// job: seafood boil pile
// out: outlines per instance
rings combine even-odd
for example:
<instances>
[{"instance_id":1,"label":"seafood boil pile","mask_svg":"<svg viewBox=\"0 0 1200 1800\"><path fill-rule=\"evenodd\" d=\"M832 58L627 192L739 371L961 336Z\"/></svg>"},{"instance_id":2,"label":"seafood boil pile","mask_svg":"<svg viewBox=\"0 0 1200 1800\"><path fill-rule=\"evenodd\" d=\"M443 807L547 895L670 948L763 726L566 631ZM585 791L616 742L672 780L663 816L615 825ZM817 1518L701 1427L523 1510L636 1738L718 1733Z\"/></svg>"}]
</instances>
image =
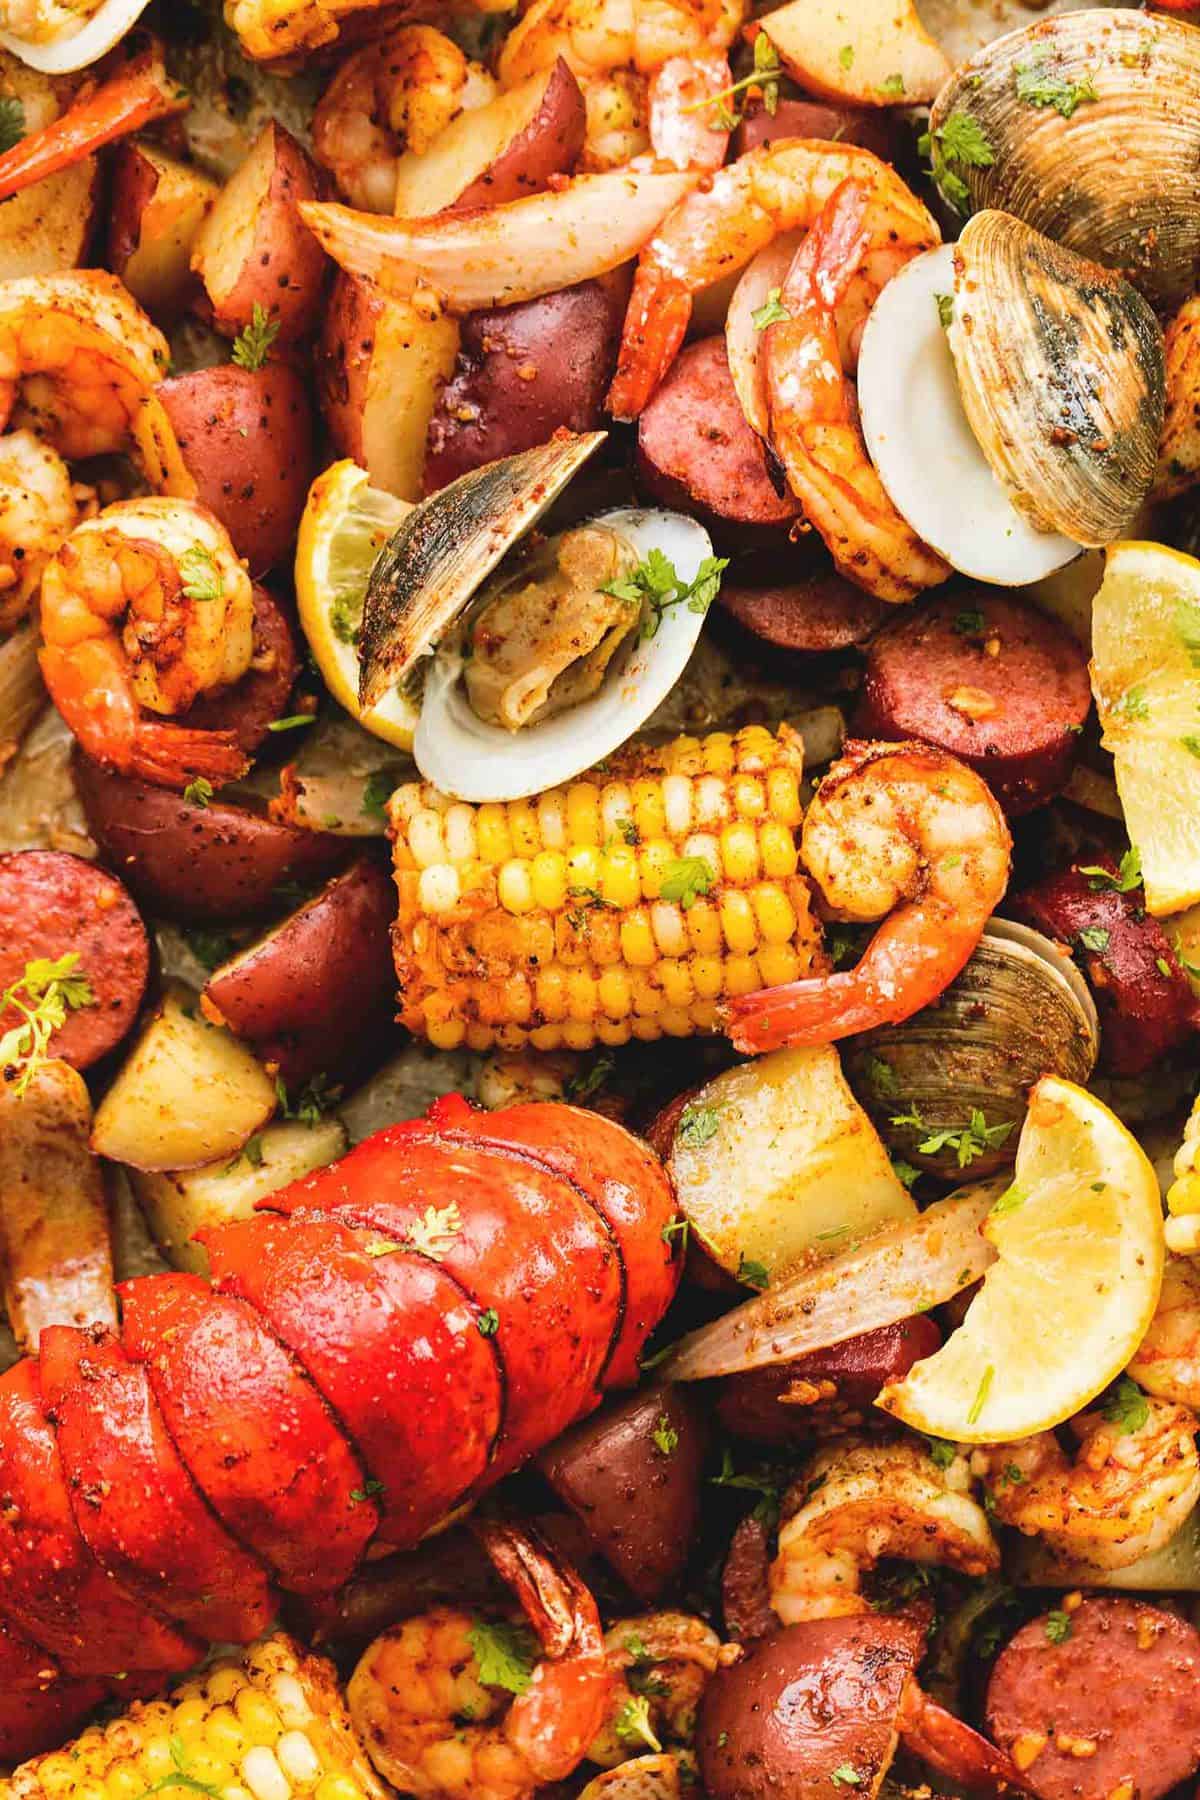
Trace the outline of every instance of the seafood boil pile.
<instances>
[{"instance_id":1,"label":"seafood boil pile","mask_svg":"<svg viewBox=\"0 0 1200 1800\"><path fill-rule=\"evenodd\" d=\"M1200 5L839 0L0 0L0 1800L994 1800L1196 1800L1200 1739Z\"/></svg>"}]
</instances>

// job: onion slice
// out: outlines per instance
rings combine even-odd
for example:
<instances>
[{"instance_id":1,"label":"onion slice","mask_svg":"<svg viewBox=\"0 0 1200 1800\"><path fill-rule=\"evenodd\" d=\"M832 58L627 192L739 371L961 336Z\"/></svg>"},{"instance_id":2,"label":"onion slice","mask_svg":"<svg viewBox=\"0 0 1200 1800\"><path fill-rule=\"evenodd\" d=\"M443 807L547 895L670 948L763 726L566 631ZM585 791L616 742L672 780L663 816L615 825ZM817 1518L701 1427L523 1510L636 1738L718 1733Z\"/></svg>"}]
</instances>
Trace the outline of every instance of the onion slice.
<instances>
[{"instance_id":1,"label":"onion slice","mask_svg":"<svg viewBox=\"0 0 1200 1800\"><path fill-rule=\"evenodd\" d=\"M804 1268L767 1291L681 1340L661 1371L662 1379L675 1381L703 1380L785 1362L911 1316L947 1300L982 1277L997 1255L980 1228L1009 1179L1005 1176L970 1185L933 1204L917 1218L889 1226L854 1248Z\"/></svg>"},{"instance_id":2,"label":"onion slice","mask_svg":"<svg viewBox=\"0 0 1200 1800\"><path fill-rule=\"evenodd\" d=\"M48 41L32 41L13 31L0 30L0 46L34 69L47 74L64 74L84 68L96 62L118 43L136 22L150 0L105 0L87 21L70 33L61 33Z\"/></svg>"}]
</instances>

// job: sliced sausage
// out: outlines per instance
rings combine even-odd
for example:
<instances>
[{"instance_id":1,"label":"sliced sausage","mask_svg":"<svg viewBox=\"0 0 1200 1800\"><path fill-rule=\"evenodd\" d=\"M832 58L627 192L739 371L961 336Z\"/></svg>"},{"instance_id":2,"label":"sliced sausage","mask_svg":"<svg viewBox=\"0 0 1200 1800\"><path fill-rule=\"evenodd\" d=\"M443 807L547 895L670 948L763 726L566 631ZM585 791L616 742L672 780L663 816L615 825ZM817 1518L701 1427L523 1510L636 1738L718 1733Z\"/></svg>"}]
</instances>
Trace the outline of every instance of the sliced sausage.
<instances>
[{"instance_id":1,"label":"sliced sausage","mask_svg":"<svg viewBox=\"0 0 1200 1800\"><path fill-rule=\"evenodd\" d=\"M254 592L253 659L251 669L228 690L196 701L187 713L187 725L205 730L231 730L242 750L251 755L265 740L273 723L287 714L289 698L300 666L294 632L284 609L268 590L256 583Z\"/></svg>"},{"instance_id":2,"label":"sliced sausage","mask_svg":"<svg viewBox=\"0 0 1200 1800\"><path fill-rule=\"evenodd\" d=\"M769 1603L769 1573L771 1561L771 1535L764 1521L751 1512L740 1521L733 1534L722 1570L721 1592L722 1612L726 1636L743 1643L752 1642L780 1628L780 1622Z\"/></svg>"},{"instance_id":3,"label":"sliced sausage","mask_svg":"<svg viewBox=\"0 0 1200 1800\"><path fill-rule=\"evenodd\" d=\"M979 587L959 587L950 593L905 610L871 641L854 729L861 736L890 740L920 739L960 757L983 775L1009 814L1023 813L1049 799L1065 782L1092 699L1085 652L1064 628L1028 605Z\"/></svg>"},{"instance_id":4,"label":"sliced sausage","mask_svg":"<svg viewBox=\"0 0 1200 1800\"><path fill-rule=\"evenodd\" d=\"M60 851L25 850L0 857L0 992L21 980L28 963L42 959L56 961L71 952L79 957L73 973L86 979L93 997L84 1004L69 1007L63 1023L49 1039L49 1053L83 1071L113 1049L129 1031L141 1005L149 969L149 945L145 927L130 895L114 875L75 855ZM0 1032L19 1022L16 1013L0 1015Z\"/></svg>"},{"instance_id":5,"label":"sliced sausage","mask_svg":"<svg viewBox=\"0 0 1200 1800\"><path fill-rule=\"evenodd\" d=\"M757 99L748 104L733 139L734 155L739 156L760 145L788 138L826 139L865 147L886 161L894 160L898 146L898 132L895 118L886 110L824 103L782 97L771 114Z\"/></svg>"},{"instance_id":6,"label":"sliced sausage","mask_svg":"<svg viewBox=\"0 0 1200 1800\"><path fill-rule=\"evenodd\" d=\"M1127 1076L1141 1074L1192 1032L1198 1022L1198 1004L1160 923L1146 912L1142 888L1118 891L1116 865L1109 856L1083 866L1110 872L1111 884L1074 866L1042 880L1016 898L1011 910L1043 933L1069 946L1081 965L1094 995L1101 1024L1101 1062L1111 1073Z\"/></svg>"},{"instance_id":7,"label":"sliced sausage","mask_svg":"<svg viewBox=\"0 0 1200 1800\"><path fill-rule=\"evenodd\" d=\"M1088 1597L1069 1617L1069 1632L1049 1631L1046 1614L1025 1624L1001 1653L990 1678L986 1705L987 1725L996 1742L1015 1757L1025 1786L1041 1800L1108 1800L1115 1794L1157 1800L1200 1768L1200 1634L1182 1619L1133 1597Z\"/></svg>"},{"instance_id":8,"label":"sliced sausage","mask_svg":"<svg viewBox=\"0 0 1200 1800\"><path fill-rule=\"evenodd\" d=\"M915 1362L937 1351L942 1336L931 1318L921 1315L867 1332L786 1363L727 1377L718 1384L717 1414L724 1427L736 1436L770 1444L805 1442L833 1427L871 1423L870 1407L883 1386L904 1376Z\"/></svg>"},{"instance_id":9,"label":"sliced sausage","mask_svg":"<svg viewBox=\"0 0 1200 1800\"><path fill-rule=\"evenodd\" d=\"M455 373L442 391L430 421L423 483L427 495L479 465L545 443L559 427L585 433L602 423L602 402L615 367L623 310L623 293L615 282L592 280L533 300L470 315L463 323L459 358Z\"/></svg>"},{"instance_id":10,"label":"sliced sausage","mask_svg":"<svg viewBox=\"0 0 1200 1800\"><path fill-rule=\"evenodd\" d=\"M750 631L778 647L795 651L821 653L838 651L865 642L892 610L830 569L781 585L757 587L723 583L719 596L722 606Z\"/></svg>"},{"instance_id":11,"label":"sliced sausage","mask_svg":"<svg viewBox=\"0 0 1200 1800\"><path fill-rule=\"evenodd\" d=\"M799 516L801 508L781 475L773 480L764 446L745 420L730 374L724 337L711 337L685 347L639 420L636 459L637 477L647 492L668 508L692 512L698 508L711 517L744 524L786 525Z\"/></svg>"}]
</instances>

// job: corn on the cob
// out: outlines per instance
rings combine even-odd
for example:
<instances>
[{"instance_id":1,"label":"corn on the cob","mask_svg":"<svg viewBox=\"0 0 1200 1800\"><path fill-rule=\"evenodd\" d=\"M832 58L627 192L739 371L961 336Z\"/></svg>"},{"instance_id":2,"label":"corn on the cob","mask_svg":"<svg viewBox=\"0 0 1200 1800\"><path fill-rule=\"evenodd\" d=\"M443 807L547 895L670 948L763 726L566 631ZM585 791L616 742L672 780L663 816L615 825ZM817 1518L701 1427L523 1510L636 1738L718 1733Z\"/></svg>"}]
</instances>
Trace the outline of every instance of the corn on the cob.
<instances>
[{"instance_id":1,"label":"corn on the cob","mask_svg":"<svg viewBox=\"0 0 1200 1800\"><path fill-rule=\"evenodd\" d=\"M711 1031L721 999L794 980L815 968L821 940L797 857L803 743L791 730L750 726L737 733L679 738L659 749L633 744L588 777L519 803L470 805L454 801L423 783L399 787L390 802L400 903L395 943L403 1024L439 1047L573 1049Z\"/></svg>"},{"instance_id":2,"label":"corn on the cob","mask_svg":"<svg viewBox=\"0 0 1200 1800\"><path fill-rule=\"evenodd\" d=\"M387 1792L374 1773L350 1724L331 1664L305 1654L292 1639L277 1633L239 1654L211 1664L160 1701L135 1703L123 1717L87 1728L70 1746L28 1761L14 1772L7 1789L10 1800L144 1800L147 1795L165 1793L179 1800L198 1793L225 1800L383 1800Z\"/></svg>"},{"instance_id":3,"label":"corn on the cob","mask_svg":"<svg viewBox=\"0 0 1200 1800\"><path fill-rule=\"evenodd\" d=\"M1198 1097L1189 1116L1182 1141L1174 1159L1175 1179L1166 1192L1168 1215L1163 1228L1168 1249L1179 1254L1194 1254L1200 1251L1200 1130L1200 1097Z\"/></svg>"}]
</instances>

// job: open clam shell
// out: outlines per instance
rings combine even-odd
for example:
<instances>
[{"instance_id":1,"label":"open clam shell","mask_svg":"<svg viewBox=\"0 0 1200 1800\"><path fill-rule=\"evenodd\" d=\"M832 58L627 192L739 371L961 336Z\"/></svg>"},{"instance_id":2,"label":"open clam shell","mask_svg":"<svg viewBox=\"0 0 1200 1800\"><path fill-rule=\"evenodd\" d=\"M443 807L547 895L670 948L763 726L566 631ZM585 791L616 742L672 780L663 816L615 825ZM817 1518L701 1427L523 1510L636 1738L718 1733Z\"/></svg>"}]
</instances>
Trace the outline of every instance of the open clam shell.
<instances>
[{"instance_id":1,"label":"open clam shell","mask_svg":"<svg viewBox=\"0 0 1200 1800\"><path fill-rule=\"evenodd\" d=\"M1054 530L1083 547L1100 547L1127 533L1153 481L1165 402L1163 336L1150 305L1122 278L1050 240L1008 213L984 210L969 220L955 249L954 315L947 329L962 400L973 434L1016 507L1041 530Z\"/></svg>"},{"instance_id":2,"label":"open clam shell","mask_svg":"<svg viewBox=\"0 0 1200 1800\"><path fill-rule=\"evenodd\" d=\"M559 434L545 444L469 471L412 510L389 540L373 566L364 603L360 647L360 702L364 710L378 704L389 688L406 679L420 658L431 653L508 550L532 527L607 436L603 431L579 435Z\"/></svg>"},{"instance_id":3,"label":"open clam shell","mask_svg":"<svg viewBox=\"0 0 1200 1800\"><path fill-rule=\"evenodd\" d=\"M81 19L86 9L63 0L42 0L35 26L23 34L5 28L6 9L0 4L0 46L34 69L49 74L63 74L89 67L119 43L145 10L150 0L103 0Z\"/></svg>"},{"instance_id":4,"label":"open clam shell","mask_svg":"<svg viewBox=\"0 0 1200 1800\"><path fill-rule=\"evenodd\" d=\"M1200 220L1196 184L1200 160L1200 31L1178 19L1125 9L1087 9L1046 18L995 40L957 69L935 101L930 124L935 156L966 190L972 207L1008 210L1043 234L1125 276L1158 307L1178 305L1200 285ZM965 146L966 161L953 153Z\"/></svg>"},{"instance_id":5,"label":"open clam shell","mask_svg":"<svg viewBox=\"0 0 1200 1800\"><path fill-rule=\"evenodd\" d=\"M865 1034L842 1048L847 1079L890 1147L920 1168L945 1179L963 1178L956 1140L924 1154L917 1147L944 1131L961 1132L975 1111L982 1114L990 1140L969 1161L970 1178L985 1176L1012 1161L1025 1112L1027 1091L1041 1075L1052 1073L1085 1085L1099 1055L1099 1023L1089 988L1072 959L1030 927L993 917L965 969L936 1002L901 1024ZM893 1124L905 1115L922 1124Z\"/></svg>"}]
</instances>

